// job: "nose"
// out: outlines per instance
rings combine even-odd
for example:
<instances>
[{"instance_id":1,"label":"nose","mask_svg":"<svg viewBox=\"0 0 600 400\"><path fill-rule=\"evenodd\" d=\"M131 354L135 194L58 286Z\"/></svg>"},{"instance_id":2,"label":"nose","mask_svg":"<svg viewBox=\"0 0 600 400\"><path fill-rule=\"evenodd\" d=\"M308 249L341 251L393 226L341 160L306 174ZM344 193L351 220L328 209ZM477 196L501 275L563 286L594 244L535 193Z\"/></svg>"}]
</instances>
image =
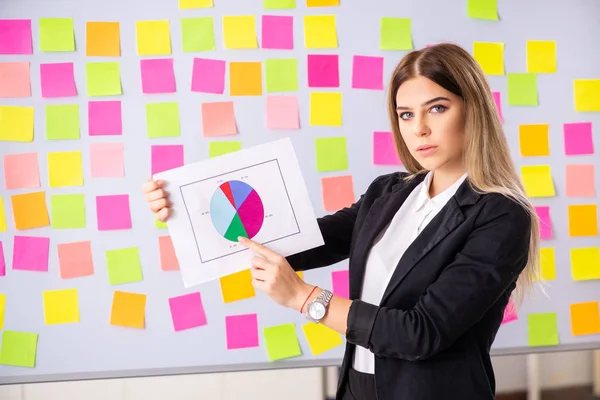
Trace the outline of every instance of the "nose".
<instances>
[{"instance_id":1,"label":"nose","mask_svg":"<svg viewBox=\"0 0 600 400\"><path fill-rule=\"evenodd\" d=\"M426 122L425 118L421 117L415 117L414 120L414 134L419 137L427 136L431 134L431 130Z\"/></svg>"}]
</instances>

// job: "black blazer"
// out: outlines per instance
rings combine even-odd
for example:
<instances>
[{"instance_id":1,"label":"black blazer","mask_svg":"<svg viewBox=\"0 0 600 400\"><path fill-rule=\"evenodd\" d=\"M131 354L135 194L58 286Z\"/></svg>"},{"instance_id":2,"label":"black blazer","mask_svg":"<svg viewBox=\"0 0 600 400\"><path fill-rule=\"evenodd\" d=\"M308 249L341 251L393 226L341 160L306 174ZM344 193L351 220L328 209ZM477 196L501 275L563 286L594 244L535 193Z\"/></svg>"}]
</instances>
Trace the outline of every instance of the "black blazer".
<instances>
[{"instance_id":1,"label":"black blazer","mask_svg":"<svg viewBox=\"0 0 600 400\"><path fill-rule=\"evenodd\" d=\"M318 219L325 245L286 258L295 270L306 270L331 265L349 257L350 297L352 304L349 311L345 350L336 398L341 399L345 391L348 372L351 367L355 346L367 347L375 356L375 378L378 398L382 400L493 400L495 395L495 379L489 352L502 320L504 311L519 275L527 263L531 221L529 214L516 202L500 194L478 194L465 179L455 194L412 243L401 258L379 305L369 304L359 300L368 253L376 237L391 220L412 190L423 180L424 174L407 183L402 179L406 173L394 173L378 177L354 205Z\"/></svg>"}]
</instances>

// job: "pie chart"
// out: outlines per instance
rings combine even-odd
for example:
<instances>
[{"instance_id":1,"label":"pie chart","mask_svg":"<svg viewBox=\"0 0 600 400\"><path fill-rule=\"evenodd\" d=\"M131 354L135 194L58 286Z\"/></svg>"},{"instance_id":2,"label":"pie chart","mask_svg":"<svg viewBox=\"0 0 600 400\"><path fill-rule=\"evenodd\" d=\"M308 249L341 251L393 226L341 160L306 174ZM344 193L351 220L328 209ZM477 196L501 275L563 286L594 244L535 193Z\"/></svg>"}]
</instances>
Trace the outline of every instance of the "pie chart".
<instances>
[{"instance_id":1,"label":"pie chart","mask_svg":"<svg viewBox=\"0 0 600 400\"><path fill-rule=\"evenodd\" d=\"M264 218L264 207L261 198L254 188L244 182L237 180L232 180L221 184L212 196L210 206L210 213L212 222L218 233L226 239L237 243L239 236L253 238L260 230L263 224Z\"/></svg>"}]
</instances>

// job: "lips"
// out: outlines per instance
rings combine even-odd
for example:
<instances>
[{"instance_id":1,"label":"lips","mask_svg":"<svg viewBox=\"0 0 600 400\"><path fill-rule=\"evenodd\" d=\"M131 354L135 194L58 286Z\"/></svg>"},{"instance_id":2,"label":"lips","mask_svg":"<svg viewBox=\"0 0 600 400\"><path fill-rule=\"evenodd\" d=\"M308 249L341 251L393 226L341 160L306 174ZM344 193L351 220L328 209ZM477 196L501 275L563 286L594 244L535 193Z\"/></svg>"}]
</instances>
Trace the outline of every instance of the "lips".
<instances>
[{"instance_id":1,"label":"lips","mask_svg":"<svg viewBox=\"0 0 600 400\"><path fill-rule=\"evenodd\" d=\"M433 149L437 147L438 146L430 145L422 145L418 147L417 146L417 151L425 151Z\"/></svg>"}]
</instances>

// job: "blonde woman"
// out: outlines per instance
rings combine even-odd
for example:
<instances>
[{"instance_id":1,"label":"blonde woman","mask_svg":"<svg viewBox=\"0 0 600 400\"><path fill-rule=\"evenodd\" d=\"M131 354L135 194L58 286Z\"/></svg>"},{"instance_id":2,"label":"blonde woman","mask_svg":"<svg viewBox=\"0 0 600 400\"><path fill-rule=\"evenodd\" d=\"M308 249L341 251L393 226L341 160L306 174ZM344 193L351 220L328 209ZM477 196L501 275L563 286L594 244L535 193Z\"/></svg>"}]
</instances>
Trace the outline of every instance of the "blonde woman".
<instances>
[{"instance_id":1,"label":"blonde woman","mask_svg":"<svg viewBox=\"0 0 600 400\"><path fill-rule=\"evenodd\" d=\"M399 156L408 172L397 172L376 178L355 204L318 220L325 242L323 246L285 258L258 243L240 237L240 242L258 254L252 261L253 285L280 304L305 314L308 320L325 325L345 336L347 344L340 375L337 399L379 400L494 400L495 380L489 353L511 294L515 295L517 304L537 274L538 256L538 222L535 211L527 199L513 164L491 92L482 70L468 52L456 45L441 44L410 53L403 58L393 73L389 89L389 115ZM334 296L328 291L305 283L293 272L332 265L349 257L350 299ZM161 188L161 182L149 181L143 188L150 208L161 221L169 216L168 195Z\"/></svg>"}]
</instances>

